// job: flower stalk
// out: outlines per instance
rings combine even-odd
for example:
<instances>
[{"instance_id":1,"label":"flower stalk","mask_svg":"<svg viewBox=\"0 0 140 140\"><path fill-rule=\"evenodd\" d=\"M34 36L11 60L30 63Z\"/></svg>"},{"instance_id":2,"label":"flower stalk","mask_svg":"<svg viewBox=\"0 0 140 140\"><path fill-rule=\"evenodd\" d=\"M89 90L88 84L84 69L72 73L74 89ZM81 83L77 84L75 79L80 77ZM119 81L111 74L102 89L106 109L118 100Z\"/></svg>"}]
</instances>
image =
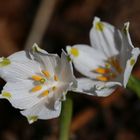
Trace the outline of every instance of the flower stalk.
<instances>
[{"instance_id":1,"label":"flower stalk","mask_svg":"<svg viewBox=\"0 0 140 140\"><path fill-rule=\"evenodd\" d=\"M131 75L128 82L127 87L129 89L135 92L138 96L140 99L140 80L135 77Z\"/></svg>"},{"instance_id":2,"label":"flower stalk","mask_svg":"<svg viewBox=\"0 0 140 140\"><path fill-rule=\"evenodd\" d=\"M62 104L62 109L60 119L60 129L59 140L69 140L70 125L71 123L72 114L73 110L72 112L73 108L73 102L70 96L68 95L67 99Z\"/></svg>"}]
</instances>

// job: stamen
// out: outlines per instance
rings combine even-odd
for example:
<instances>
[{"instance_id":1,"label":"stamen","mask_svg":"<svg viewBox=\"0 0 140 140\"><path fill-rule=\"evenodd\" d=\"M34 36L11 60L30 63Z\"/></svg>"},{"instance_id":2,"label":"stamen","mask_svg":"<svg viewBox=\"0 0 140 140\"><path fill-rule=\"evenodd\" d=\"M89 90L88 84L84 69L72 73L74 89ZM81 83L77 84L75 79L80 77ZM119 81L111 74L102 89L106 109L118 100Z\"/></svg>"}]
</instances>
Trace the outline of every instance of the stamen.
<instances>
[{"instance_id":1,"label":"stamen","mask_svg":"<svg viewBox=\"0 0 140 140\"><path fill-rule=\"evenodd\" d=\"M42 86L40 85L38 85L34 87L30 90L33 92L36 92L42 89Z\"/></svg>"},{"instance_id":2,"label":"stamen","mask_svg":"<svg viewBox=\"0 0 140 140\"><path fill-rule=\"evenodd\" d=\"M48 78L50 78L50 74L49 71L42 71L43 74Z\"/></svg>"},{"instance_id":3,"label":"stamen","mask_svg":"<svg viewBox=\"0 0 140 140\"><path fill-rule=\"evenodd\" d=\"M52 89L53 91L56 90L56 86L53 86Z\"/></svg>"},{"instance_id":4,"label":"stamen","mask_svg":"<svg viewBox=\"0 0 140 140\"><path fill-rule=\"evenodd\" d=\"M107 69L99 67L100 68L95 69L94 71L100 74L107 74L109 71L109 69Z\"/></svg>"},{"instance_id":5,"label":"stamen","mask_svg":"<svg viewBox=\"0 0 140 140\"><path fill-rule=\"evenodd\" d=\"M111 65L116 69L118 73L121 73L122 72L122 68L121 68L120 64L117 59L113 58L111 58L110 61Z\"/></svg>"},{"instance_id":6,"label":"stamen","mask_svg":"<svg viewBox=\"0 0 140 140\"><path fill-rule=\"evenodd\" d=\"M33 75L32 78L32 79L36 81L40 81L42 78L42 77L37 75Z\"/></svg>"},{"instance_id":7,"label":"stamen","mask_svg":"<svg viewBox=\"0 0 140 140\"><path fill-rule=\"evenodd\" d=\"M40 94L39 97L43 97L48 95L49 94L49 90L46 90Z\"/></svg>"},{"instance_id":8,"label":"stamen","mask_svg":"<svg viewBox=\"0 0 140 140\"><path fill-rule=\"evenodd\" d=\"M58 81L58 76L56 75L54 75L54 80L57 81Z\"/></svg>"},{"instance_id":9,"label":"stamen","mask_svg":"<svg viewBox=\"0 0 140 140\"><path fill-rule=\"evenodd\" d=\"M96 79L102 81L108 81L109 79L109 77L101 76L97 76Z\"/></svg>"},{"instance_id":10,"label":"stamen","mask_svg":"<svg viewBox=\"0 0 140 140\"><path fill-rule=\"evenodd\" d=\"M113 79L116 78L116 74L111 72L109 74L109 79Z\"/></svg>"}]
</instances>

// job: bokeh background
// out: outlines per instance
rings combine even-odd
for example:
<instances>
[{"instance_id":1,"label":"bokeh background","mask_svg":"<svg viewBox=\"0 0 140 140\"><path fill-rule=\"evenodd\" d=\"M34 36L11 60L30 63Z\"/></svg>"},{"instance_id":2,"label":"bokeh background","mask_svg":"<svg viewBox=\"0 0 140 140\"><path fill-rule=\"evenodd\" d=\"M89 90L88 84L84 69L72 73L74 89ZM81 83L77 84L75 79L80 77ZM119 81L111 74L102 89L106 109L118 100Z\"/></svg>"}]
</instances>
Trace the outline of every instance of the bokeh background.
<instances>
[{"instance_id":1,"label":"bokeh background","mask_svg":"<svg viewBox=\"0 0 140 140\"><path fill-rule=\"evenodd\" d=\"M80 44L89 44L89 31L92 26L92 23L94 16L98 16L104 21L108 22L120 28L122 27L124 22L130 21L130 31L132 39L134 45L138 47L140 46L140 0L65 0L0 0L0 56L7 56L17 51L30 47L32 42L36 42L40 44L40 47L52 53L61 53L61 49L67 45ZM71 140L140 140L140 98L138 98L136 94L129 90L121 88L118 88L111 96L104 98L94 97L83 95L79 95L72 93L68 93L73 95L74 109L70 132L70 136ZM7 100L0 100L0 140L58 140L59 130L59 118L45 121L40 120L31 125L29 125L25 117L22 116L17 109L13 108ZM140 62L139 59L132 73L140 79ZM5 83L3 80L0 80L0 86L1 90ZM35 22L40 23L33 28ZM41 13L39 17L37 16L39 12Z\"/></svg>"}]
</instances>

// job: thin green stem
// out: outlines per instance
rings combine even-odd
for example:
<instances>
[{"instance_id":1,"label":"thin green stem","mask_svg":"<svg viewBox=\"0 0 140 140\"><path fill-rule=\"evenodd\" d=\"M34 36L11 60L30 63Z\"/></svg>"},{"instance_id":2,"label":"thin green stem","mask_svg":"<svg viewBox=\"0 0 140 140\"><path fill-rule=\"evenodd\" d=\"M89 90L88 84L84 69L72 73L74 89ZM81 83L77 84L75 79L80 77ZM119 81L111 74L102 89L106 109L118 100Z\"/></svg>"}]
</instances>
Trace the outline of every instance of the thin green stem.
<instances>
[{"instance_id":1,"label":"thin green stem","mask_svg":"<svg viewBox=\"0 0 140 140\"><path fill-rule=\"evenodd\" d=\"M62 104L62 109L60 119L60 135L59 140L69 140L69 133L71 121L72 115L73 104L72 100L70 96L68 96L66 100L66 102L65 100Z\"/></svg>"},{"instance_id":2,"label":"thin green stem","mask_svg":"<svg viewBox=\"0 0 140 140\"><path fill-rule=\"evenodd\" d=\"M129 89L135 92L139 97L140 99L140 80L131 75L128 82L127 87Z\"/></svg>"}]
</instances>

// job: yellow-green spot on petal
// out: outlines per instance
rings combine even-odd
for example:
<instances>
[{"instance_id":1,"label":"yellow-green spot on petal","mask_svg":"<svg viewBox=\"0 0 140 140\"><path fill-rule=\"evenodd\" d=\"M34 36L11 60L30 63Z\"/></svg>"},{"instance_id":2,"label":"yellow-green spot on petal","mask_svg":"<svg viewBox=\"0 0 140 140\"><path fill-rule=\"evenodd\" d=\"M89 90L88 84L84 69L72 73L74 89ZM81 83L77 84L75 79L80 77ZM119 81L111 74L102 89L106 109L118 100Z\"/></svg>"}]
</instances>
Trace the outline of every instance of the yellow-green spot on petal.
<instances>
[{"instance_id":1,"label":"yellow-green spot on petal","mask_svg":"<svg viewBox=\"0 0 140 140\"><path fill-rule=\"evenodd\" d=\"M67 61L70 62L71 60L70 56L67 56Z\"/></svg>"},{"instance_id":2,"label":"yellow-green spot on petal","mask_svg":"<svg viewBox=\"0 0 140 140\"><path fill-rule=\"evenodd\" d=\"M77 57L79 54L79 52L77 48L71 48L70 52L73 56Z\"/></svg>"},{"instance_id":3,"label":"yellow-green spot on petal","mask_svg":"<svg viewBox=\"0 0 140 140\"><path fill-rule=\"evenodd\" d=\"M124 26L123 31L124 34L127 35L128 30L126 26Z\"/></svg>"},{"instance_id":4,"label":"yellow-green spot on petal","mask_svg":"<svg viewBox=\"0 0 140 140\"><path fill-rule=\"evenodd\" d=\"M2 96L8 98L8 99L12 97L11 93L7 92L2 92Z\"/></svg>"},{"instance_id":5,"label":"yellow-green spot on petal","mask_svg":"<svg viewBox=\"0 0 140 140\"><path fill-rule=\"evenodd\" d=\"M102 22L98 21L99 22L96 22L95 28L99 31L103 31L104 27L104 24Z\"/></svg>"},{"instance_id":6,"label":"yellow-green spot on petal","mask_svg":"<svg viewBox=\"0 0 140 140\"><path fill-rule=\"evenodd\" d=\"M30 123L32 123L38 120L38 116L28 116L27 118Z\"/></svg>"},{"instance_id":7,"label":"yellow-green spot on petal","mask_svg":"<svg viewBox=\"0 0 140 140\"><path fill-rule=\"evenodd\" d=\"M130 64L132 67L135 63L135 60L136 59L132 58L130 60Z\"/></svg>"},{"instance_id":8,"label":"yellow-green spot on petal","mask_svg":"<svg viewBox=\"0 0 140 140\"><path fill-rule=\"evenodd\" d=\"M7 58L1 58L0 63L0 67L3 67L8 65L11 64L10 60Z\"/></svg>"}]
</instances>

